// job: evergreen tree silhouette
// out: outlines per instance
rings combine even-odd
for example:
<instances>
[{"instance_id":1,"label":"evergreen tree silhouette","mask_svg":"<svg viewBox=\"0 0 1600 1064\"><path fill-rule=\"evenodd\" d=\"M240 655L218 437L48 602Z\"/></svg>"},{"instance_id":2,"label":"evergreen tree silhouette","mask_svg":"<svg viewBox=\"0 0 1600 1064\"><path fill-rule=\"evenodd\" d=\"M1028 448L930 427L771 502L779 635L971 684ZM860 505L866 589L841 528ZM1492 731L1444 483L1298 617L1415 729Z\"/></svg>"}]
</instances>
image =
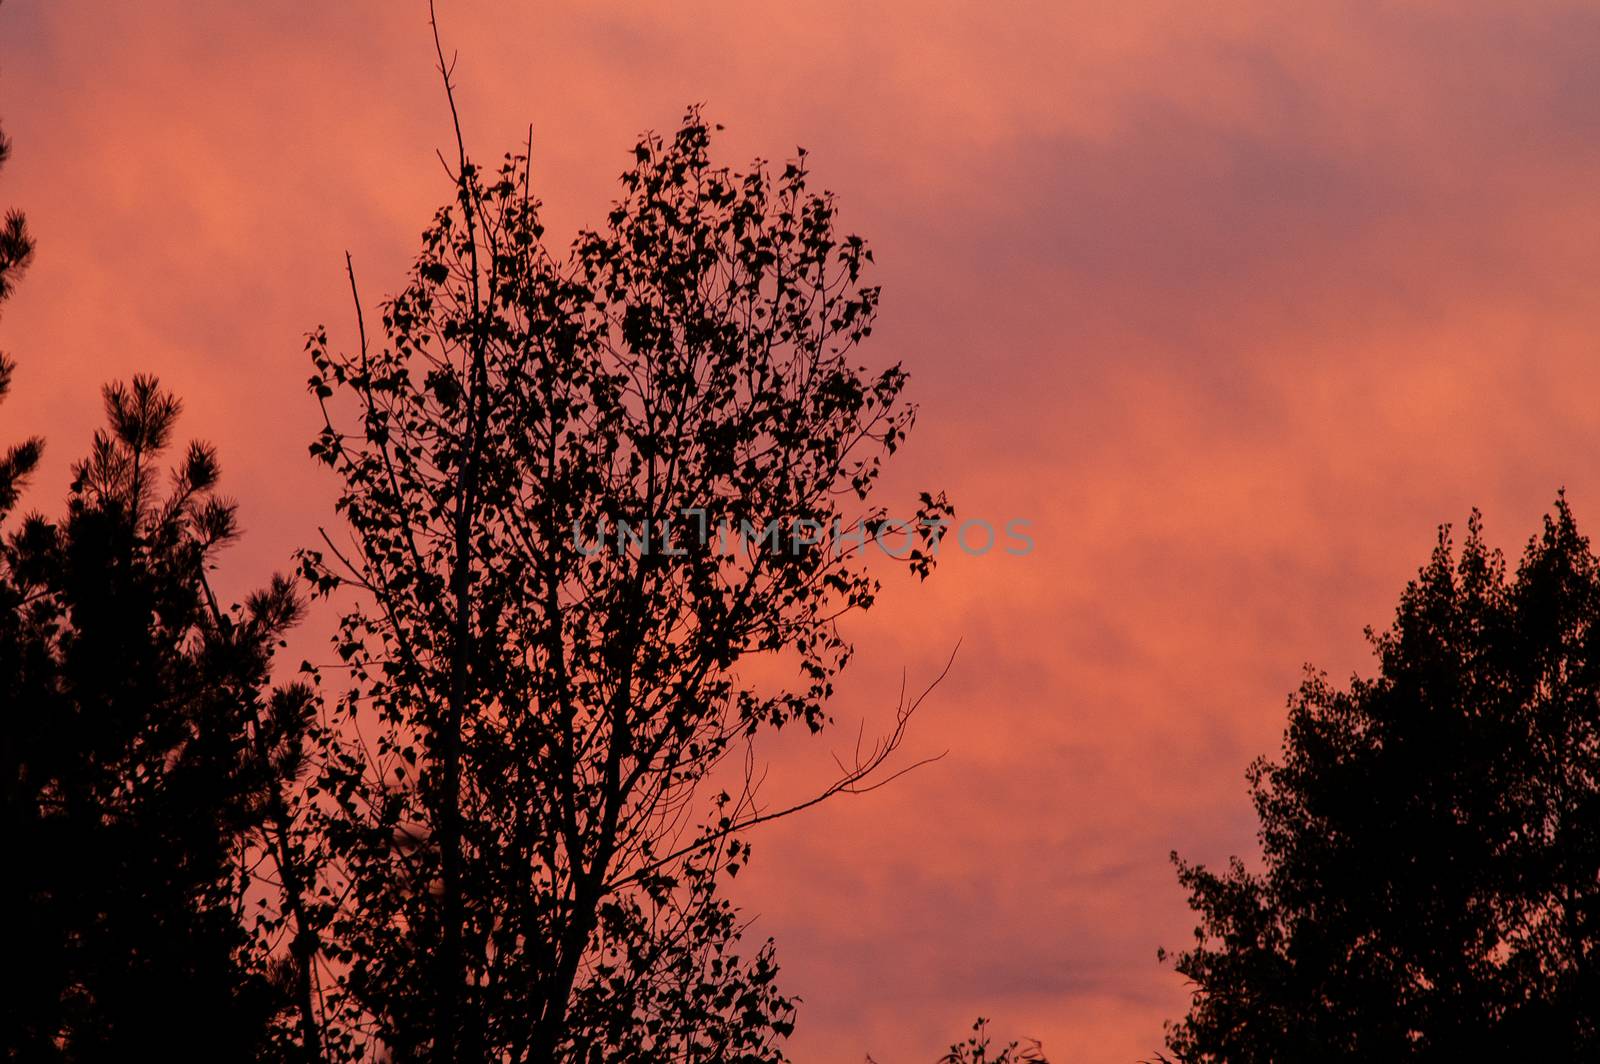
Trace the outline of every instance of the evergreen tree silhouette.
<instances>
[{"instance_id":1,"label":"evergreen tree silhouette","mask_svg":"<svg viewBox=\"0 0 1600 1064\"><path fill-rule=\"evenodd\" d=\"M1371 638L1379 674L1342 688L1311 674L1292 700L1283 758L1255 763L1248 774L1261 827L1263 871L1251 872L1237 859L1223 873L1179 862L1180 876L1200 917L1194 948L1177 954L1175 967L1195 984L1191 1011L1169 1030L1169 1048L1181 1061L1291 1061L1600 1060L1600 568L1563 496L1513 573L1483 542L1476 513L1458 554L1444 530L1431 560L1404 592L1393 627Z\"/></svg>"},{"instance_id":2,"label":"evergreen tree silhouette","mask_svg":"<svg viewBox=\"0 0 1600 1064\"><path fill-rule=\"evenodd\" d=\"M34 252L34 242L27 228L25 216L19 209L8 209L0 226L0 305L11 296L15 284L25 270ZM10 157L11 143L0 130L0 170L4 169Z\"/></svg>"},{"instance_id":3,"label":"evergreen tree silhouette","mask_svg":"<svg viewBox=\"0 0 1600 1064\"><path fill-rule=\"evenodd\" d=\"M35 246L22 211L9 208L0 224L0 311L9 298L32 258ZM42 451L42 440L34 438L10 446L0 457L0 518L15 506L19 492L36 466ZM15 365L7 354L0 352L0 403L10 391ZM4 170L11 154L11 143L0 129L0 171Z\"/></svg>"},{"instance_id":4,"label":"evergreen tree silhouette","mask_svg":"<svg viewBox=\"0 0 1600 1064\"><path fill-rule=\"evenodd\" d=\"M110 427L96 436L91 456L77 466L66 518L56 522L29 516L0 549L0 677L6 690L6 825L16 920L11 957L20 978L8 1000L7 1041L13 1055L81 1061L121 1059L159 1049L180 1059L252 1059L262 1055L270 1027L287 1006L286 991L257 963L244 913L250 838L260 829L277 764L259 755L257 737L299 725L304 700L266 690L270 650L300 610L290 584L281 578L228 614L216 608L205 572L215 550L235 536L234 507L213 495L218 465L210 448L192 444L172 472L167 492L156 491L178 403L147 377L105 390Z\"/></svg>"},{"instance_id":5,"label":"evergreen tree silhouette","mask_svg":"<svg viewBox=\"0 0 1600 1064\"><path fill-rule=\"evenodd\" d=\"M150 377L104 390L108 427L95 435L90 455L76 466L64 519L28 516L11 528L20 490L42 454L39 439L14 445L0 462L0 707L3 711L9 960L13 978L5 1003L5 1046L10 1059L123 1060L159 1053L167 1059L253 1059L266 1055L272 1031L290 1009L291 981L267 965L244 913L251 855L294 760L283 753L304 730L309 706L305 691L267 689L270 652L300 609L289 581L280 578L235 610L219 610L206 578L213 557L236 534L235 507L217 496L218 462L210 447L191 443L168 476L161 467L181 406ZM0 296L9 296L33 249L21 216L13 211L0 231ZM0 359L0 399L10 389L12 362Z\"/></svg>"}]
</instances>

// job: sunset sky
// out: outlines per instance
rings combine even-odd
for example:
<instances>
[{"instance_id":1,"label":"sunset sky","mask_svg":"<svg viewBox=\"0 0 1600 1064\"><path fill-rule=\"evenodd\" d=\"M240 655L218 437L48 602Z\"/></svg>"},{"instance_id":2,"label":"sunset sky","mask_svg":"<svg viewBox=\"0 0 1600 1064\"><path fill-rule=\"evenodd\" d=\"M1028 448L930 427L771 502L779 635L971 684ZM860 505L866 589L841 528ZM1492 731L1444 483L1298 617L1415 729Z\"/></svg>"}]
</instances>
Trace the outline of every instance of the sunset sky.
<instances>
[{"instance_id":1,"label":"sunset sky","mask_svg":"<svg viewBox=\"0 0 1600 1064\"><path fill-rule=\"evenodd\" d=\"M885 788L761 830L733 896L779 944L785 989L803 999L794 1060L929 1062L980 1013L1004 1036L1037 1036L1058 1061L1124 1064L1154 1054L1187 993L1155 950L1186 945L1193 925L1167 853L1215 863L1255 847L1244 767L1279 746L1285 699L1309 662L1341 678L1368 668L1361 628L1384 624L1442 524L1482 508L1490 541L1517 550L1564 485L1582 527L1600 528L1600 7L1588 2L1310 3L445 3L468 148L489 161L533 138L534 176L556 244L602 218L640 130L671 130L691 102L726 127L716 151L732 166L809 149L817 183L840 195L843 224L873 243L885 299L868 360L906 363L920 421L885 482L884 504L908 512L921 487L946 489L962 517L1033 521L1031 556L949 557L927 584L892 581L878 607L847 629L859 652L835 709L839 731L769 745L773 804L828 780L831 749L886 723L901 684L927 683L959 640L955 669L918 715L905 755L950 754ZM25 209L40 251L0 324L0 345L20 362L0 442L40 432L50 444L29 505L54 509L99 417L100 383L150 371L186 399L185 431L216 443L246 531L221 574L232 592L258 585L329 522L335 483L305 455L318 423L303 335L321 322L348 344L354 331L343 253L352 253L368 310L399 284L430 214L452 191L435 152L452 138L421 1L276 4L10 0L0 8L0 118L15 146L0 204ZM326 656L318 613L292 654Z\"/></svg>"}]
</instances>

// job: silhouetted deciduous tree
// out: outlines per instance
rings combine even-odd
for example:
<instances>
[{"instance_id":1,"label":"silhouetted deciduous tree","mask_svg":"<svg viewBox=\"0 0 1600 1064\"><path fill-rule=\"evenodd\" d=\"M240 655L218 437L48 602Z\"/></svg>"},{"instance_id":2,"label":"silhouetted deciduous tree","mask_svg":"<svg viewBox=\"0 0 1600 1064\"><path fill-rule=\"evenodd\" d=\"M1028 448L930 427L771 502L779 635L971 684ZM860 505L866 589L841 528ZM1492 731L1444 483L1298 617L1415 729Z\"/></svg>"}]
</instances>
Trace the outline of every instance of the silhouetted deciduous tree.
<instances>
[{"instance_id":1,"label":"silhouetted deciduous tree","mask_svg":"<svg viewBox=\"0 0 1600 1064\"><path fill-rule=\"evenodd\" d=\"M384 305L381 340L339 355L319 330L309 342L328 425L312 451L345 481L339 507L353 536L304 554L305 573L321 590L358 592L337 644L353 676L318 783L341 907L324 930L324 948L346 960L337 994L344 1019L405 1060L777 1060L794 1005L777 990L771 945L741 951L739 918L718 889L749 857L740 831L781 811L760 809L744 764L754 735L795 722L821 730L833 677L850 656L835 621L871 604L876 586L862 564L862 537L883 514L865 506L883 457L912 423L899 366L871 374L851 361L871 327L879 293L862 279L871 255L860 238L836 236L832 198L809 191L804 161L737 174L710 163L711 129L693 111L674 137L641 139L605 227L581 234L565 257L547 250L523 155L487 172L457 152L455 201L435 215L407 288ZM821 796L871 787L913 708L905 704L888 739L859 755ZM904 562L926 575L944 501L927 495ZM735 670L763 661L800 681L759 684Z\"/></svg>"},{"instance_id":2,"label":"silhouetted deciduous tree","mask_svg":"<svg viewBox=\"0 0 1600 1064\"><path fill-rule=\"evenodd\" d=\"M1600 566L1562 498L1510 576L1500 554L1485 547L1476 514L1458 556L1443 531L1431 561L1405 590L1393 627L1372 639L1379 673L1340 689L1313 674L1292 700L1283 759L1256 762L1248 772L1261 828L1263 870L1253 874L1236 859L1225 873L1179 862L1180 876L1201 919L1195 947L1176 956L1176 967L1196 985L1189 1016L1169 1029L1169 1048L1182 1061L1600 1060Z\"/></svg>"}]
</instances>

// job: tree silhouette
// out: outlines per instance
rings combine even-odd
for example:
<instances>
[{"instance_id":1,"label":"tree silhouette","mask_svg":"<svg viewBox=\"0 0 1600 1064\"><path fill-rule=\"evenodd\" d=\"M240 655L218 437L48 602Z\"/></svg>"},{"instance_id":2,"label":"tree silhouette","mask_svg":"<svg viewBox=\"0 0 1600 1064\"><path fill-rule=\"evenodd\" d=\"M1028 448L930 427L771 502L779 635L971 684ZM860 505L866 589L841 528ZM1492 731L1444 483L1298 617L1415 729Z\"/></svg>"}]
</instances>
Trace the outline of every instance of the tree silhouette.
<instances>
[{"instance_id":1,"label":"tree silhouette","mask_svg":"<svg viewBox=\"0 0 1600 1064\"><path fill-rule=\"evenodd\" d=\"M880 466L912 422L899 365L871 374L851 362L871 326L879 292L862 280L871 255L860 238L836 236L832 198L809 192L803 156L773 177L762 164L737 174L710 163L711 128L692 110L675 136L642 138L605 227L581 233L564 257L547 250L524 154L481 170L457 142L454 201L435 215L406 289L383 305L382 341L337 354L320 329L309 342L327 425L312 451L344 480L339 506L351 534L304 553L304 573L324 594L353 593L337 645L354 681L340 698L317 785L340 906L322 930L322 948L346 962L330 995L337 1016L402 1060L777 1060L795 1009L776 988L772 945L741 951L741 922L719 889L749 858L743 829L783 812L758 805L751 740L794 721L820 731L833 678L850 657L836 620L871 604L877 585L863 566L864 538L884 515L866 504ZM915 704L906 703L888 737L857 755L816 799L875 786ZM945 503L926 494L903 563L926 576ZM744 680L739 664L800 682Z\"/></svg>"},{"instance_id":2,"label":"tree silhouette","mask_svg":"<svg viewBox=\"0 0 1600 1064\"><path fill-rule=\"evenodd\" d=\"M266 691L271 649L300 609L288 581L279 579L232 611L218 609L205 574L218 550L236 535L234 506L216 496L218 459L207 445L190 444L162 492L160 464L180 411L177 400L143 377L104 390L108 428L96 434L90 455L76 466L65 518L27 517L0 542L0 679L4 700L4 824L8 848L9 954L15 979L5 1001L5 1047L10 1059L121 1060L158 1051L173 1059L261 1058L288 1003L242 915L248 878L244 862L282 780L283 751L303 729L306 691ZM7 525L44 445L35 438L11 447L0 462L0 526ZM9 296L33 249L21 214L11 211L0 231L0 301ZM0 356L0 400L9 392L13 363Z\"/></svg>"},{"instance_id":3,"label":"tree silhouette","mask_svg":"<svg viewBox=\"0 0 1600 1064\"><path fill-rule=\"evenodd\" d=\"M23 212L9 208L0 227L0 309L6 303L30 262L34 252L34 242L28 231ZM0 459L0 519L16 505L19 492L36 466L42 449L42 441L34 438L10 446ZM9 392L14 372L14 363L4 352L0 352L0 403ZM0 130L0 171L4 168L10 157L11 143Z\"/></svg>"},{"instance_id":4,"label":"tree silhouette","mask_svg":"<svg viewBox=\"0 0 1600 1064\"><path fill-rule=\"evenodd\" d=\"M0 305L11 296L15 284L25 270L34 252L34 242L28 231L24 214L18 209L8 209L0 226ZM0 130L0 170L3 170L10 157L11 143Z\"/></svg>"},{"instance_id":5,"label":"tree silhouette","mask_svg":"<svg viewBox=\"0 0 1600 1064\"><path fill-rule=\"evenodd\" d=\"M1179 862L1180 876L1201 919L1194 948L1177 955L1175 967L1195 984L1189 1016L1169 1029L1168 1047L1182 1061L1600 1059L1600 566L1562 498L1510 577L1502 555L1485 547L1476 513L1458 557L1445 530L1431 560L1404 592L1393 627L1372 639L1379 675L1339 688L1312 674L1292 699L1282 761L1256 761L1248 774L1261 827L1263 871L1251 872L1236 858L1225 873Z\"/></svg>"},{"instance_id":6,"label":"tree silhouette","mask_svg":"<svg viewBox=\"0 0 1600 1064\"><path fill-rule=\"evenodd\" d=\"M281 578L230 612L217 608L205 572L218 549L236 535L234 508L213 493L219 470L212 450L190 445L160 493L161 467L180 405L147 377L105 389L108 429L96 435L90 456L76 466L67 515L59 522L28 516L0 549L0 673L6 688L6 822L14 906L13 959L26 974L8 997L7 1043L15 1056L72 1060L124 1059L157 1049L177 1057L253 1058L263 1053L270 1029L287 1004L279 987L254 959L253 939L243 917L250 839L259 831L275 767L254 745L266 732L297 729L304 698L266 690L271 649L299 611L290 584Z\"/></svg>"}]
</instances>

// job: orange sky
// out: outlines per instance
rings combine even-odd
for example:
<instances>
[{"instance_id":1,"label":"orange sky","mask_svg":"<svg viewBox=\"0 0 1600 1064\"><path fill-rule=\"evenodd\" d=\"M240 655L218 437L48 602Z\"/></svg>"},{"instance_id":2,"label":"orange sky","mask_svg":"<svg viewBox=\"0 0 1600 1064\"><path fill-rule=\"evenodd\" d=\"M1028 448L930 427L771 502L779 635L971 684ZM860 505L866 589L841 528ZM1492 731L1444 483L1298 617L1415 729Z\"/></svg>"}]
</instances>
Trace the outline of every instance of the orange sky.
<instances>
[{"instance_id":1,"label":"orange sky","mask_svg":"<svg viewBox=\"0 0 1600 1064\"><path fill-rule=\"evenodd\" d=\"M962 639L956 670L918 719L909 754L952 753L891 787L762 832L736 895L780 943L788 990L804 998L795 1059L927 1062L979 1012L1074 1062L1127 1062L1152 1052L1185 993L1154 950L1184 944L1191 922L1165 856L1173 848L1208 862L1251 849L1254 826L1241 773L1251 756L1277 748L1285 698L1307 660L1340 675L1365 666L1360 628L1385 621L1441 522L1484 508L1491 540L1515 547L1564 484L1582 521L1600 530L1600 10L1591 3L816 3L683 3L444 3L470 145L493 158L535 129L536 176L556 235L600 218L638 130L672 128L686 103L705 101L730 164L810 148L818 181L841 194L845 222L876 245L885 308L870 353L907 362L922 415L884 499L898 505L924 484L948 489L962 516L1034 520L1035 554L953 559L924 587L896 585L853 629L860 657L837 707L841 723L884 720L905 667L915 685ZM429 214L450 192L433 151L449 137L421 3L86 3L10 0L0 11L0 114L16 148L0 200L26 208L41 250L5 318L2 343L21 363L2 438L44 432L51 446L33 505L53 506L97 419L100 382L152 370L188 400L187 430L217 442L248 532L224 574L236 589L257 583L325 520L333 484L304 454L315 427L302 334L320 322L350 334L342 253L353 253L369 303L395 288ZM774 800L827 777L827 740L774 745Z\"/></svg>"}]
</instances>

